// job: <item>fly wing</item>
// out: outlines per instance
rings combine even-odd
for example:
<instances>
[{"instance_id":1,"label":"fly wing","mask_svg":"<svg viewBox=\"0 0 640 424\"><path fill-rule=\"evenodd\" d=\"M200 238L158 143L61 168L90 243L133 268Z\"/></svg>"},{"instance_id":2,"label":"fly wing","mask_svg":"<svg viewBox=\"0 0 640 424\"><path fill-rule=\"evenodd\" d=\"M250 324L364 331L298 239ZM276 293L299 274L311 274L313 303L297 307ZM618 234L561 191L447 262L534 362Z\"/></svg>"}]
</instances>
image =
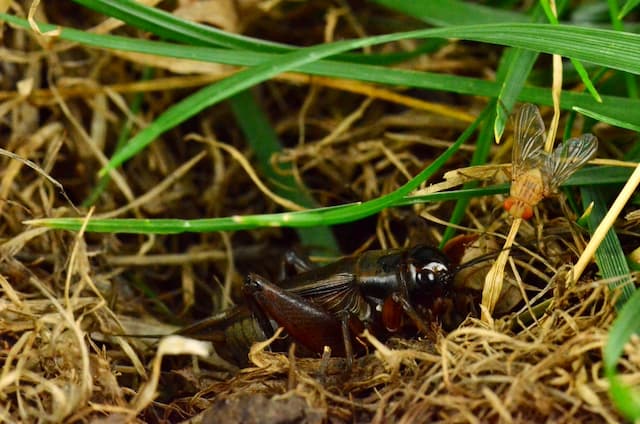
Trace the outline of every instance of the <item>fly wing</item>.
<instances>
[{"instance_id":1,"label":"fly wing","mask_svg":"<svg viewBox=\"0 0 640 424\"><path fill-rule=\"evenodd\" d=\"M514 180L520 175L532 168L539 166L543 160L544 154L543 150L545 129L544 123L537 107L531 104L525 104L519 110L514 119L514 143L512 151L512 177Z\"/></svg>"},{"instance_id":2,"label":"fly wing","mask_svg":"<svg viewBox=\"0 0 640 424\"><path fill-rule=\"evenodd\" d=\"M554 192L558 186L568 179L574 172L582 166L595 155L597 148L597 138L591 134L585 134L568 140L556 148L553 153L546 158L543 165L543 173L548 179L546 182L546 188L548 192Z\"/></svg>"}]
</instances>

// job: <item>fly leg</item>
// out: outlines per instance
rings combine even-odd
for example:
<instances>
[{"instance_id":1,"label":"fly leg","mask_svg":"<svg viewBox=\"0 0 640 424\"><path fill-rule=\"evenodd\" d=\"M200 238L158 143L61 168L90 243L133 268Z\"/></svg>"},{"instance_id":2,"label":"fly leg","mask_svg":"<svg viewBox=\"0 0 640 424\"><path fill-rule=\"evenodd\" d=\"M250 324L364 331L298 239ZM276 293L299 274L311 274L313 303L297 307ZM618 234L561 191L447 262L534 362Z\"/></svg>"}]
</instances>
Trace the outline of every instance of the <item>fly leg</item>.
<instances>
[{"instance_id":1,"label":"fly leg","mask_svg":"<svg viewBox=\"0 0 640 424\"><path fill-rule=\"evenodd\" d=\"M270 320L275 321L279 326L283 327L291 338L309 350L319 354L323 352L324 346L329 346L336 355L344 355L346 348L344 341L343 323L329 312L310 300L279 287L260 276L252 273L246 279L243 289L245 295L256 312L256 317L265 324Z\"/></svg>"}]
</instances>

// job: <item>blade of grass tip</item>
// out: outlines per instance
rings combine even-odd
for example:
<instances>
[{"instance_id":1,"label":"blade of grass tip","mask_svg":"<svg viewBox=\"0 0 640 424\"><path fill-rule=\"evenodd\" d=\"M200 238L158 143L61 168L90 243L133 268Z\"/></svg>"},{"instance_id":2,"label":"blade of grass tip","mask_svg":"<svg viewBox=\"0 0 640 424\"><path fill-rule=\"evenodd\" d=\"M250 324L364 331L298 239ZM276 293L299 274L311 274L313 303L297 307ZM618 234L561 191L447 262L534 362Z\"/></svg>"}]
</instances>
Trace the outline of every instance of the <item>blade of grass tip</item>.
<instances>
[{"instance_id":1,"label":"blade of grass tip","mask_svg":"<svg viewBox=\"0 0 640 424\"><path fill-rule=\"evenodd\" d=\"M405 206L424 203L433 203L454 200L468 199L477 197L488 196L492 196L498 194L505 194L509 192L509 184L500 184L498 185L490 186L486 187L464 188L457 190L451 190L440 192L426 194L424 195L406 196L395 205L398 206Z\"/></svg>"},{"instance_id":2,"label":"blade of grass tip","mask_svg":"<svg viewBox=\"0 0 640 424\"><path fill-rule=\"evenodd\" d=\"M256 102L250 91L245 90L230 98L230 103L234 114L249 144L255 153L258 162L264 174L271 180L274 191L281 196L307 208L313 208L318 206L305 188L300 186L291 173L291 164L282 164L279 171L275 170L271 160L272 156L282 150L280 141L263 111ZM314 252L323 254L336 255L340 253L337 243L331 229L325 226L300 229L297 232L303 244L312 248Z\"/></svg>"},{"instance_id":3,"label":"blade of grass tip","mask_svg":"<svg viewBox=\"0 0 640 424\"><path fill-rule=\"evenodd\" d=\"M507 194L509 191L509 184L499 184L485 187L473 188L464 188L457 190L451 190L423 195L415 195L406 196L395 205L398 206L406 206L421 203L433 203L453 200L470 199L475 197L492 196L499 194ZM596 174L592 168L584 168L577 171L566 181L560 186L563 188L590 185L597 186L615 184L622 184L626 182L632 174L633 170L629 168L625 168L609 166L599 166Z\"/></svg>"},{"instance_id":4,"label":"blade of grass tip","mask_svg":"<svg viewBox=\"0 0 640 424\"><path fill-rule=\"evenodd\" d=\"M586 70L580 61L577 60L570 57L569 58L575 69L581 79L587 90L591 95L598 103L602 103L602 99L600 95L597 91ZM556 15L551 8L549 0L541 0L540 3L549 22L553 25L560 25Z\"/></svg>"},{"instance_id":5,"label":"blade of grass tip","mask_svg":"<svg viewBox=\"0 0 640 424\"><path fill-rule=\"evenodd\" d=\"M220 46L233 49L252 50L274 52L284 52L293 48L286 45L244 36L223 31L213 27L186 20L160 9L147 6L141 3L129 0L72 0L76 3L100 13L120 20L134 27L153 33L164 39L196 45Z\"/></svg>"},{"instance_id":6,"label":"blade of grass tip","mask_svg":"<svg viewBox=\"0 0 640 424\"><path fill-rule=\"evenodd\" d=\"M451 146L415 177L393 192L379 198L362 203L320 208L308 211L201 219L191 220L169 219L95 219L88 222L87 231L98 232L148 234L173 234L189 232L204 232L244 230L265 227L281 227L298 228L346 223L367 217L384 209L401 203L405 196L416 189L425 181L437 172L451 158L476 130L479 124L485 120L490 110L485 108L475 121L469 126ZM77 231L84 221L79 218L49 218L45 219L25 221L25 225L43 225L53 228Z\"/></svg>"},{"instance_id":7,"label":"blade of grass tip","mask_svg":"<svg viewBox=\"0 0 640 424\"><path fill-rule=\"evenodd\" d=\"M603 122L622 128L628 129L633 131L640 132L640 125L635 124L627 121L618 119L612 116L604 115L600 113L579 106L575 106L571 109L581 114L602 122Z\"/></svg>"},{"instance_id":8,"label":"blade of grass tip","mask_svg":"<svg viewBox=\"0 0 640 424\"><path fill-rule=\"evenodd\" d=\"M621 413L631 422L637 422L640 418L640 392L636 389L622 383L617 373L617 365L627 343L634 334L640 333L640 316L638 312L640 309L640 290L636 290L629 300L620 310L612 325L608 336L608 340L603 350L603 358L605 373L609 382L609 393L612 400Z\"/></svg>"},{"instance_id":9,"label":"blade of grass tip","mask_svg":"<svg viewBox=\"0 0 640 424\"><path fill-rule=\"evenodd\" d=\"M517 48L508 48L503 56L497 72L496 79L500 84L500 90L497 98L494 127L494 137L497 144L499 144L511 112L538 56L538 52ZM541 21L543 17L541 10L541 6L537 6L532 14L531 20L534 22Z\"/></svg>"},{"instance_id":10,"label":"blade of grass tip","mask_svg":"<svg viewBox=\"0 0 640 424\"><path fill-rule=\"evenodd\" d=\"M627 262L619 240L613 228L610 228L595 253L595 259L603 279L612 281L609 285L610 290L613 291L619 288L622 290L615 306L620 309L633 293L633 282ZM593 208L588 218L588 225L590 233L593 234L596 228L602 222L605 215L609 208L604 199L602 193L603 188L598 188L591 186L586 186L581 188L583 207L586 208L593 202Z\"/></svg>"},{"instance_id":11,"label":"blade of grass tip","mask_svg":"<svg viewBox=\"0 0 640 424\"><path fill-rule=\"evenodd\" d=\"M502 81L495 108L495 118L493 132L496 143L500 143L501 138L512 110L534 64L538 56L537 52L521 49L508 49L504 56L506 75L502 78L497 78L498 81Z\"/></svg>"},{"instance_id":12,"label":"blade of grass tip","mask_svg":"<svg viewBox=\"0 0 640 424\"><path fill-rule=\"evenodd\" d=\"M82 204L83 207L93 206L104 191L111 180L109 173L99 179L98 183ZM128 116L121 130L114 151L116 152L121 149L130 137L133 126L133 120ZM144 98L144 93L140 92L135 94L130 107L131 116L135 116L140 112ZM145 67L142 74L141 79L143 81L148 81L152 79L155 73L155 68Z\"/></svg>"},{"instance_id":13,"label":"blade of grass tip","mask_svg":"<svg viewBox=\"0 0 640 424\"><path fill-rule=\"evenodd\" d=\"M624 5L623 7L617 16L617 20L622 20L625 16L639 4L640 4L640 0L628 0Z\"/></svg>"}]
</instances>

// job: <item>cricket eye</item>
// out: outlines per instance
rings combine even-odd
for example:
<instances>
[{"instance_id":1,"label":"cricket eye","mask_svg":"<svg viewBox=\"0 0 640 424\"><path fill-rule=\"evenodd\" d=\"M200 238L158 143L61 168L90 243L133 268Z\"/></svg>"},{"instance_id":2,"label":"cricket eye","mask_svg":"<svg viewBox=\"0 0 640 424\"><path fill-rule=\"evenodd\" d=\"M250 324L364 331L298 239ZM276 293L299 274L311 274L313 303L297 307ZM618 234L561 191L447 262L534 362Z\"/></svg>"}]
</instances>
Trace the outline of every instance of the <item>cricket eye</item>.
<instances>
[{"instance_id":1,"label":"cricket eye","mask_svg":"<svg viewBox=\"0 0 640 424\"><path fill-rule=\"evenodd\" d=\"M434 261L427 264L421 268L418 272L416 276L416 282L420 285L429 285L438 284L445 285L449 282L450 278L450 273L448 267L443 263Z\"/></svg>"}]
</instances>

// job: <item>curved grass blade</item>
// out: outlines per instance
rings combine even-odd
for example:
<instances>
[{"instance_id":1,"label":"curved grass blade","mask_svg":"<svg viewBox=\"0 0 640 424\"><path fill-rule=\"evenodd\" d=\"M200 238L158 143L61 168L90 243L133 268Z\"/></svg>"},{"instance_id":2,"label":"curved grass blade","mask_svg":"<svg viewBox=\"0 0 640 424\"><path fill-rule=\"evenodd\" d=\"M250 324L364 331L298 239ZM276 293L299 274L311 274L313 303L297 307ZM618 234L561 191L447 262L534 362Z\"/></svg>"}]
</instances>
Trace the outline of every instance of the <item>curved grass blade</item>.
<instances>
[{"instance_id":1,"label":"curved grass blade","mask_svg":"<svg viewBox=\"0 0 640 424\"><path fill-rule=\"evenodd\" d=\"M577 106L574 106L572 109L577 112L584 115L589 117L621 128L625 128L633 131L640 132L640 124L631 123L625 120L618 119L615 117L604 115L600 113Z\"/></svg>"},{"instance_id":2,"label":"curved grass blade","mask_svg":"<svg viewBox=\"0 0 640 424\"><path fill-rule=\"evenodd\" d=\"M214 104L240 91L288 70L293 69L328 56L356 48L402 38L410 34L414 35L426 33L431 30L374 37L366 39L344 41L312 47L293 52L233 75L215 84L201 90L171 107L161 115L147 128L134 137L126 147L115 155L106 167L101 171L102 175L119 166L153 141L156 137L205 108ZM554 29L559 26L550 27L544 25L543 28ZM467 32L471 27L466 27Z\"/></svg>"},{"instance_id":3,"label":"curved grass blade","mask_svg":"<svg viewBox=\"0 0 640 424\"><path fill-rule=\"evenodd\" d=\"M505 128L511 112L538 56L538 54L534 51L517 48L510 48L504 54L497 72L496 80L502 83L496 104L495 117L493 132L496 143L500 143L500 140ZM536 7L533 13L532 21L539 21L541 17L540 7Z\"/></svg>"},{"instance_id":4,"label":"curved grass blade","mask_svg":"<svg viewBox=\"0 0 640 424\"><path fill-rule=\"evenodd\" d=\"M263 227L281 227L300 228L316 226L328 226L353 221L367 217L395 204L406 196L434 174L457 152L460 147L475 131L478 126L487 116L484 112L471 124L451 146L415 177L393 192L379 198L362 203L322 208L306 211L280 213L191 220L167 219L144 220L134 219L91 219L86 226L86 231L93 232L171 234L189 232L205 232L242 230ZM34 225L43 225L53 228L78 231L86 221L84 218L49 218L38 220L32 220L24 223Z\"/></svg>"},{"instance_id":5,"label":"curved grass blade","mask_svg":"<svg viewBox=\"0 0 640 424\"><path fill-rule=\"evenodd\" d=\"M554 25L530 23L512 23L510 24L495 24L462 26L410 31L376 36L354 40L345 40L304 49L309 52L316 51L316 61L343 51L408 39L437 38L457 38L526 49L588 61L596 64L640 75L640 61L636 60L640 53L640 34L604 29L566 25ZM204 49L200 52L206 52L208 48L193 46L177 46L171 51L178 55L182 49L184 57L196 60L208 60L200 57L191 49ZM26 20L0 12L0 19L27 29L31 28ZM37 23L44 32L59 29L61 38L72 39L68 37L73 30L53 25ZM105 35L91 34L75 30L75 41L89 43L90 38L104 40ZM130 39L119 37L121 41L126 40L124 45L109 47L127 50L135 43ZM150 41L141 52L153 54L149 47L160 42ZM220 56L232 54L228 51L219 52ZM97 47L106 48L107 46L98 43ZM247 54L256 54L256 52L243 52Z\"/></svg>"},{"instance_id":6,"label":"curved grass blade","mask_svg":"<svg viewBox=\"0 0 640 424\"><path fill-rule=\"evenodd\" d=\"M640 4L640 0L627 0L623 7L617 16L617 19L621 20L639 4Z\"/></svg>"},{"instance_id":7,"label":"curved grass blade","mask_svg":"<svg viewBox=\"0 0 640 424\"><path fill-rule=\"evenodd\" d=\"M502 81L500 90L495 107L495 118L493 132L495 140L499 143L512 110L531 70L538 56L536 52L520 49L510 49L505 53L504 60L505 77L500 78L500 71L499 69L497 81Z\"/></svg>"},{"instance_id":8,"label":"curved grass blade","mask_svg":"<svg viewBox=\"0 0 640 424\"><path fill-rule=\"evenodd\" d=\"M302 66L298 71L318 75L393 85L452 92L477 96L495 97L499 92L500 86L495 82L466 77L414 71L361 64L353 64L346 66L341 62L324 60ZM66 28L61 31L60 38L97 47L139 52L179 58L184 58L235 65L252 66L274 58L273 54L235 50L229 50L179 45L107 35L93 34ZM562 93L561 106L565 110L577 106L593 111L611 119L617 119L632 125L640 125L640 115L636 112L640 107L640 100L604 95L602 104L596 102L586 94L566 91ZM519 101L551 106L552 102L548 88L530 87L524 86L518 98ZM24 20L13 16L0 14L0 20L4 19L29 30L28 23ZM41 25L44 30L55 29L53 25ZM626 54L620 50L619 54Z\"/></svg>"},{"instance_id":9,"label":"curved grass blade","mask_svg":"<svg viewBox=\"0 0 640 424\"><path fill-rule=\"evenodd\" d=\"M130 25L157 35L165 39L196 45L207 46L214 45L234 49L254 50L269 52L281 52L290 51L293 47L282 44L253 38L220 30L214 27L186 20L157 8L150 7L132 0L72 0L76 3L108 16L119 19Z\"/></svg>"},{"instance_id":10,"label":"curved grass blade","mask_svg":"<svg viewBox=\"0 0 640 424\"><path fill-rule=\"evenodd\" d=\"M157 8L147 6L139 2L128 0L120 0L116 2L109 0L73 0L75 2L102 14L121 20L129 25L157 35L161 38L191 45L206 46L217 46L227 48L262 52L281 53L292 51L298 47L263 40L223 31L214 27L183 19ZM391 64L407 60L423 53L434 51L443 43L439 40L430 40L422 44L412 51L404 52L369 54L347 54L336 55L335 59L348 61L356 63Z\"/></svg>"}]
</instances>

